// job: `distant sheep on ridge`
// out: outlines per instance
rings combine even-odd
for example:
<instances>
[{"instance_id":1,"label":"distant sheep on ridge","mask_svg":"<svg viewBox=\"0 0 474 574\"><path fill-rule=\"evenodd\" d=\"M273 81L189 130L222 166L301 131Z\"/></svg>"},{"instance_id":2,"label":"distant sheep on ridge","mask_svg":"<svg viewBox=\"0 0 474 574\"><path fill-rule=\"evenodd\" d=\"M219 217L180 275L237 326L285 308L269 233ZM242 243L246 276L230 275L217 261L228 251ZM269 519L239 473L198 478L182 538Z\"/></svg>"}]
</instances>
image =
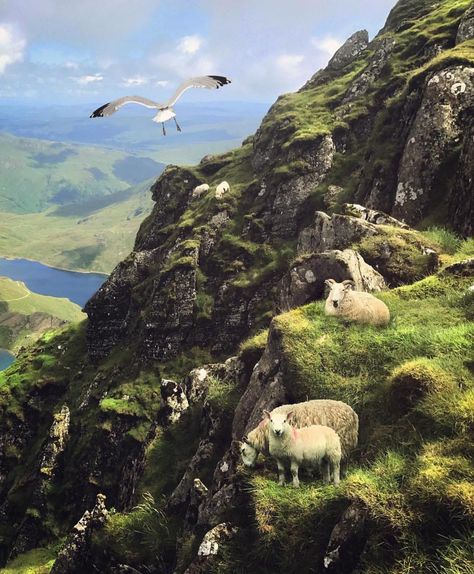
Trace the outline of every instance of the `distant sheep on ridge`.
<instances>
[{"instance_id":1,"label":"distant sheep on ridge","mask_svg":"<svg viewBox=\"0 0 474 574\"><path fill-rule=\"evenodd\" d=\"M225 193L229 192L230 190L230 186L228 182L227 181L223 181L217 186L216 187L215 194L215 198L218 199L222 199Z\"/></svg>"},{"instance_id":2,"label":"distant sheep on ridge","mask_svg":"<svg viewBox=\"0 0 474 574\"><path fill-rule=\"evenodd\" d=\"M192 198L198 198L202 196L205 192L209 190L210 186L206 183L199 185L194 188L192 194Z\"/></svg>"}]
</instances>

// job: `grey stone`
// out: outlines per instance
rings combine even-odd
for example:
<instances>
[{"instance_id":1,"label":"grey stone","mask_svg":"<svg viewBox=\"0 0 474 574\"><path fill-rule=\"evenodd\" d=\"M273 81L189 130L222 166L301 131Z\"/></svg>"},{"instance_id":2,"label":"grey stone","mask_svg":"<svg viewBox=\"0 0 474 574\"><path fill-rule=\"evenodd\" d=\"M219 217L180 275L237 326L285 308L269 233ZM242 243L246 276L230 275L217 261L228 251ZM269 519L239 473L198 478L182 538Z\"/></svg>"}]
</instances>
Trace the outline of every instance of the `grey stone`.
<instances>
[{"instance_id":1,"label":"grey stone","mask_svg":"<svg viewBox=\"0 0 474 574\"><path fill-rule=\"evenodd\" d=\"M367 30L360 30L351 35L341 47L337 50L328 63L327 68L331 70L340 70L353 61L367 48L369 39Z\"/></svg>"}]
</instances>

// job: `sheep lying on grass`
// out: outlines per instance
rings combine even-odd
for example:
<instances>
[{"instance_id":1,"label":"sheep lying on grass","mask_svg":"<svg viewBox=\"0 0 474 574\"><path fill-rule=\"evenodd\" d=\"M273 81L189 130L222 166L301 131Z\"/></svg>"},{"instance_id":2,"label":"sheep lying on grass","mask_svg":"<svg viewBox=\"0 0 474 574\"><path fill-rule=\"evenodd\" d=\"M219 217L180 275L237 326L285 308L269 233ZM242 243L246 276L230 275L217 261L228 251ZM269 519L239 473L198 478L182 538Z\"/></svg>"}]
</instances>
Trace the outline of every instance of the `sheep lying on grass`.
<instances>
[{"instance_id":1,"label":"sheep lying on grass","mask_svg":"<svg viewBox=\"0 0 474 574\"><path fill-rule=\"evenodd\" d=\"M206 183L199 185L194 188L192 194L192 198L198 198L202 196L205 192L209 190L209 185Z\"/></svg>"},{"instance_id":2,"label":"sheep lying on grass","mask_svg":"<svg viewBox=\"0 0 474 574\"><path fill-rule=\"evenodd\" d=\"M390 313L388 307L380 300L369 293L353 291L354 282L350 280L346 280L341 283L337 283L334 279L329 279L324 282L331 288L325 304L325 314L329 316L337 316L347 321L378 326L384 326L388 324L390 319Z\"/></svg>"},{"instance_id":3,"label":"sheep lying on grass","mask_svg":"<svg viewBox=\"0 0 474 574\"><path fill-rule=\"evenodd\" d=\"M227 193L230 189L230 185L227 181L223 181L217 186L216 187L215 194L215 198L218 199L222 199L222 198L226 192Z\"/></svg>"},{"instance_id":4,"label":"sheep lying on grass","mask_svg":"<svg viewBox=\"0 0 474 574\"><path fill-rule=\"evenodd\" d=\"M311 400L299 403L282 405L273 410L271 414L288 414L288 421L292 426L299 428L314 425L322 425L334 429L340 437L343 460L347 460L351 452L357 446L359 424L357 415L353 409L344 402L332 400ZM269 455L269 438L268 419L264 418L259 425L247 434L243 441L239 443L242 460L247 467L253 467L260 452Z\"/></svg>"},{"instance_id":5,"label":"sheep lying on grass","mask_svg":"<svg viewBox=\"0 0 474 574\"><path fill-rule=\"evenodd\" d=\"M270 454L277 462L279 479L278 484L283 485L285 481L285 462L289 461L294 487L299 488L299 479L298 475L299 467L304 464L310 467L319 467L323 462L323 480L327 485L330 481L332 475L335 486L339 484L340 478L341 446L339 437L334 430L326 426L314 425L297 429L289 424L288 419L292 412L285 414L278 413L274 414L264 410L265 415L268 420L269 434L269 448Z\"/></svg>"}]
</instances>

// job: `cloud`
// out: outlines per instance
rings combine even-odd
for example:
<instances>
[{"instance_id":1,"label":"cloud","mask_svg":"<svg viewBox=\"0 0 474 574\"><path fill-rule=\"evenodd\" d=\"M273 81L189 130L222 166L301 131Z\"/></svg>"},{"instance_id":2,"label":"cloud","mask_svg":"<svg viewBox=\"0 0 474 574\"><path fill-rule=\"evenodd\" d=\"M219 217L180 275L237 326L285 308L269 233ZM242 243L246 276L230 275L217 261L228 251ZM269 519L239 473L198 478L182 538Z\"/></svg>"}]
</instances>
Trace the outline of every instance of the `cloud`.
<instances>
[{"instance_id":1,"label":"cloud","mask_svg":"<svg viewBox=\"0 0 474 574\"><path fill-rule=\"evenodd\" d=\"M294 73L296 68L303 62L304 56L300 54L284 54L277 57L276 62L277 66L285 73L292 74Z\"/></svg>"},{"instance_id":2,"label":"cloud","mask_svg":"<svg viewBox=\"0 0 474 574\"><path fill-rule=\"evenodd\" d=\"M164 87L168 86L169 82L168 80L159 80L155 82L155 85L160 87Z\"/></svg>"},{"instance_id":3,"label":"cloud","mask_svg":"<svg viewBox=\"0 0 474 574\"><path fill-rule=\"evenodd\" d=\"M197 35L192 35L188 36L183 36L178 43L177 47L180 52L184 54L194 54L198 52L201 47L202 43L202 39Z\"/></svg>"},{"instance_id":4,"label":"cloud","mask_svg":"<svg viewBox=\"0 0 474 574\"><path fill-rule=\"evenodd\" d=\"M76 70L79 68L79 64L75 62L71 61L67 61L63 64L65 68L69 69Z\"/></svg>"},{"instance_id":5,"label":"cloud","mask_svg":"<svg viewBox=\"0 0 474 574\"><path fill-rule=\"evenodd\" d=\"M72 78L74 81L81 85L87 85L91 83L103 81L104 77L104 76L98 73L97 73L93 75L85 75L80 77L76 77Z\"/></svg>"},{"instance_id":6,"label":"cloud","mask_svg":"<svg viewBox=\"0 0 474 574\"><path fill-rule=\"evenodd\" d=\"M344 42L339 39L332 36L327 36L323 38L311 38L311 45L315 48L321 51L326 53L331 57Z\"/></svg>"},{"instance_id":7,"label":"cloud","mask_svg":"<svg viewBox=\"0 0 474 574\"><path fill-rule=\"evenodd\" d=\"M4 24L0 24L0 74L4 73L7 67L15 63L23 60L24 56L24 52L26 45L26 41L16 29L10 24L2 23Z\"/></svg>"},{"instance_id":8,"label":"cloud","mask_svg":"<svg viewBox=\"0 0 474 574\"><path fill-rule=\"evenodd\" d=\"M149 78L148 78L144 76L137 75L132 77L127 78L123 78L122 85L126 87L137 86L145 85L149 82Z\"/></svg>"}]
</instances>

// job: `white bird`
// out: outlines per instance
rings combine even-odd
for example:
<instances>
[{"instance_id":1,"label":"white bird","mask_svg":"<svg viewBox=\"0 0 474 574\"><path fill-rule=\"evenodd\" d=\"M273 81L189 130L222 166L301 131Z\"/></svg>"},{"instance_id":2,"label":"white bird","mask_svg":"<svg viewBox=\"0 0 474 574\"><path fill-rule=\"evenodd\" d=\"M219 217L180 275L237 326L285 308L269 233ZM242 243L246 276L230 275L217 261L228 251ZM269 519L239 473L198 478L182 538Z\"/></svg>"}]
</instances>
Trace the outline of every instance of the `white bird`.
<instances>
[{"instance_id":1,"label":"white bird","mask_svg":"<svg viewBox=\"0 0 474 574\"><path fill-rule=\"evenodd\" d=\"M163 135L166 135L164 123L170 119L174 119L178 131L182 131L176 120L176 115L172 107L184 92L191 88L198 88L217 89L224 85L232 82L224 76L210 75L208 76L195 77L184 81L177 89L171 98L166 103L159 103L140 96L126 96L105 104L92 112L90 118L109 116L113 114L124 105L130 103L135 103L150 108L159 110L155 117L151 118L158 123L162 123Z\"/></svg>"}]
</instances>

